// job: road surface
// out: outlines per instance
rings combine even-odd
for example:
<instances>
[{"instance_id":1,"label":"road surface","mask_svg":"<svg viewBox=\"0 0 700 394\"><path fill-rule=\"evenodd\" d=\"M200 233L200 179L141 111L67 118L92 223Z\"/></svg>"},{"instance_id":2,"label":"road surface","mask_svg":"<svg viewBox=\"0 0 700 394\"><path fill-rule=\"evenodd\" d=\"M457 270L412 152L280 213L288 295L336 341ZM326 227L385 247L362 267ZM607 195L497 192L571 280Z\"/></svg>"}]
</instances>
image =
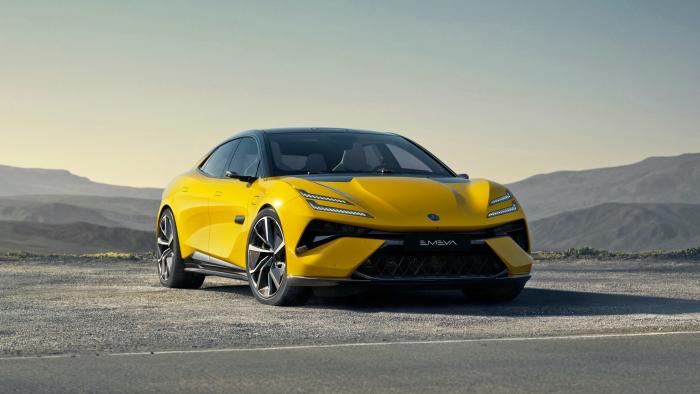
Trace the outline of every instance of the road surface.
<instances>
[{"instance_id":1,"label":"road surface","mask_svg":"<svg viewBox=\"0 0 700 394\"><path fill-rule=\"evenodd\" d=\"M152 264L115 260L62 260L0 261L0 392L46 392L85 391L101 392L152 391L262 392L445 391L508 392L529 391L574 391L693 392L700 383L700 262L640 260L600 261L593 260L537 262L533 279L515 303L490 305L466 303L458 292L400 293L369 297L315 298L306 307L278 308L257 304L244 283L209 278L202 290L175 290L159 288Z\"/></svg>"}]
</instances>

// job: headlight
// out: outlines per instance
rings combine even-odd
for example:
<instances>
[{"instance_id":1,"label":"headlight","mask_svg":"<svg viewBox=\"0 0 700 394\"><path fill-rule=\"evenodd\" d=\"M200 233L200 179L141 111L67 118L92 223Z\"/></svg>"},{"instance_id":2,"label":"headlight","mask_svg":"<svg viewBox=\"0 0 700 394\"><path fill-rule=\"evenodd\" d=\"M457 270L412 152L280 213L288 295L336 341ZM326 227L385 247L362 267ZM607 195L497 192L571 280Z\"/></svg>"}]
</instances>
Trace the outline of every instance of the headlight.
<instances>
[{"instance_id":1,"label":"headlight","mask_svg":"<svg viewBox=\"0 0 700 394\"><path fill-rule=\"evenodd\" d=\"M487 218L491 218L497 216L510 213L515 212L519 209L514 201L511 206L501 209L493 211L487 213Z\"/></svg>"},{"instance_id":2,"label":"headlight","mask_svg":"<svg viewBox=\"0 0 700 394\"><path fill-rule=\"evenodd\" d=\"M373 217L368 213L360 211L346 209L333 207L324 205L320 205L312 200L306 200L314 210L333 213L343 214L369 218Z\"/></svg>"},{"instance_id":3,"label":"headlight","mask_svg":"<svg viewBox=\"0 0 700 394\"><path fill-rule=\"evenodd\" d=\"M505 194L490 201L489 205L495 205L512 199L513 198L509 191L505 191L507 192Z\"/></svg>"},{"instance_id":4,"label":"headlight","mask_svg":"<svg viewBox=\"0 0 700 394\"><path fill-rule=\"evenodd\" d=\"M303 190L299 189L298 188L298 192L304 197L308 199L324 201L337 203L344 204L352 205L353 204L348 201L343 199L327 196L320 195L309 193Z\"/></svg>"}]
</instances>

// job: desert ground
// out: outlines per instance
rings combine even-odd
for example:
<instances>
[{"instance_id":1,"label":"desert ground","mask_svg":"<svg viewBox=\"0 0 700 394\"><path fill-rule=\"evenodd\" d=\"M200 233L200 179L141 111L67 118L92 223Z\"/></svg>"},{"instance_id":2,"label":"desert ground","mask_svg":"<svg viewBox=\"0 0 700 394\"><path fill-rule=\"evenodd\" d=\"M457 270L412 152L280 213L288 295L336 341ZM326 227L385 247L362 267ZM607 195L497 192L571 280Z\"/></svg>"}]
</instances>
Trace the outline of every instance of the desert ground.
<instances>
[{"instance_id":1,"label":"desert ground","mask_svg":"<svg viewBox=\"0 0 700 394\"><path fill-rule=\"evenodd\" d=\"M459 291L384 293L338 298L313 297L307 306L286 308L264 306L255 301L246 283L209 277L200 290L177 290L160 287L153 262L147 259L126 260L113 258L33 257L0 260L0 372L0 381L20 382L44 383L31 389L46 389L52 375L26 376L38 366L62 365L71 372L82 363L96 369L96 359L107 363L104 368L115 369L108 356L160 357L185 357L190 362L199 359L233 367L248 355L231 355L233 360L221 360L221 352L253 349L310 352L319 347L330 353L355 354L359 358L394 354L371 347L396 342L398 355L402 346L435 344L435 349L425 348L432 365L441 365L435 358L444 357L473 361L478 351L484 361L494 356L481 348L480 340L503 353L519 347L546 348L563 342L556 351L566 360L585 364L597 345L604 356L615 349L617 356L642 349L658 349L661 354L642 355L646 358L671 357L666 352L677 352L672 359L683 364L666 375L680 389L697 380L695 374L700 345L700 261L644 258L612 260L589 259L537 260L532 279L518 299L508 304L482 304L466 302ZM632 357L630 365L615 364L630 374L640 365ZM567 342L567 338L596 338L596 343L585 347L581 341ZM551 338L546 344L496 342L503 340L533 341ZM380 381L369 382L366 388L387 388ZM575 345L587 349L578 361ZM591 384L621 382L612 378L595 383L592 376ZM286 391L289 386L271 386L272 391ZM341 348L347 345L366 346L364 350ZM391 364L399 369L410 358ZM537 359L519 367L537 365ZM264 352L263 357L282 360ZM498 386L506 391L517 386ZM286 368L294 368L294 363L285 362ZM413 350L403 349L408 354L416 354ZM177 386L184 391L191 386ZM617 386L597 386L612 389Z\"/></svg>"}]
</instances>

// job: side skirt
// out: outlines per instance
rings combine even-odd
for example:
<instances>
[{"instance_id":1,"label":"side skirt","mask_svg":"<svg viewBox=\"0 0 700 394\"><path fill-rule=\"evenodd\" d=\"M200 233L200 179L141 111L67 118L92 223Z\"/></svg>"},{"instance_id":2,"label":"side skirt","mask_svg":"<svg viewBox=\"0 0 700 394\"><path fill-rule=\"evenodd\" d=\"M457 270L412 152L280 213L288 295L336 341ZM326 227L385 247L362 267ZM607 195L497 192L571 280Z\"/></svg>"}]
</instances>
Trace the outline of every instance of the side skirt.
<instances>
[{"instance_id":1,"label":"side skirt","mask_svg":"<svg viewBox=\"0 0 700 394\"><path fill-rule=\"evenodd\" d=\"M239 280L248 281L247 274L245 270L232 264L200 252L195 252L192 257L186 260L184 271L211 276L216 276Z\"/></svg>"}]
</instances>

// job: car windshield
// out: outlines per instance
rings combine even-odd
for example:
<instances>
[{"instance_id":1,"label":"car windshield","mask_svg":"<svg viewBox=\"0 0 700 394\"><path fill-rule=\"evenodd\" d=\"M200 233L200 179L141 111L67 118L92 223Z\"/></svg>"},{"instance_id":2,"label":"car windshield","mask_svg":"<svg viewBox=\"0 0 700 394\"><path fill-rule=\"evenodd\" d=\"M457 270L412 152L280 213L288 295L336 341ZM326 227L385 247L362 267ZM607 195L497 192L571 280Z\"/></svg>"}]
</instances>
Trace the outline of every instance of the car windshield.
<instances>
[{"instance_id":1,"label":"car windshield","mask_svg":"<svg viewBox=\"0 0 700 394\"><path fill-rule=\"evenodd\" d=\"M328 174L386 174L453 177L452 172L419 147L405 138L395 135L354 132L333 132L312 131L302 132L269 133L267 137L273 175Z\"/></svg>"}]
</instances>

